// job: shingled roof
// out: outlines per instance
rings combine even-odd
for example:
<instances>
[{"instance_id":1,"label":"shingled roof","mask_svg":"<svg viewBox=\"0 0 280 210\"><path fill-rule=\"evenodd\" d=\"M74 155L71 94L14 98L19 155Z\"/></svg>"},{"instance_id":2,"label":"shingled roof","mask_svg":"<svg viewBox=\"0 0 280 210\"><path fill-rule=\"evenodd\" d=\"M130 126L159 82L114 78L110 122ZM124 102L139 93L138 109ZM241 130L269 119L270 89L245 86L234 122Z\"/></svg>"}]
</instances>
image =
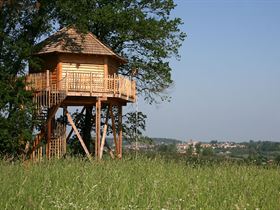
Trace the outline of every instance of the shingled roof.
<instances>
[{"instance_id":1,"label":"shingled roof","mask_svg":"<svg viewBox=\"0 0 280 210\"><path fill-rule=\"evenodd\" d=\"M107 55L115 57L123 63L128 62L124 58L115 53L108 47L99 40L98 40L96 36L89 32L84 34L79 32L73 27L65 27L49 37L41 43L40 42L41 47L39 51L35 54L44 54L56 52L65 53L87 54L96 55Z\"/></svg>"}]
</instances>

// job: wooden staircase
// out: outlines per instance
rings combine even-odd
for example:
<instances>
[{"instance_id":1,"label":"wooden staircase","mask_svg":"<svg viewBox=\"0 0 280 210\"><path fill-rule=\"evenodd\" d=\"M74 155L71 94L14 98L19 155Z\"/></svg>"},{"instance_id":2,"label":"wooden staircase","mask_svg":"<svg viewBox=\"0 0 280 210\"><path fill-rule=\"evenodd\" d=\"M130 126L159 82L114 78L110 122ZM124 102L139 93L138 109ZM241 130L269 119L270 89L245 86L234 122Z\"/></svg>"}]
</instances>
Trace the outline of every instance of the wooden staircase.
<instances>
[{"instance_id":1,"label":"wooden staircase","mask_svg":"<svg viewBox=\"0 0 280 210\"><path fill-rule=\"evenodd\" d=\"M56 127L53 132L51 137L50 146L49 144L50 157L60 158L64 155L66 154L66 125L62 123L56 122Z\"/></svg>"},{"instance_id":2,"label":"wooden staircase","mask_svg":"<svg viewBox=\"0 0 280 210\"><path fill-rule=\"evenodd\" d=\"M46 136L48 123L52 120L61 104L66 97L65 91L54 91L50 88L45 90L35 92L33 99L36 106L36 111L35 120L39 121L40 128L40 132L35 136L32 149L30 151L30 158L40 160L42 156L48 153L47 150L49 151L48 157L55 157L59 158L66 153L66 138L65 133L67 128L58 123L56 123L58 127L55 128L51 136L51 140L48 145L42 145L42 139Z\"/></svg>"},{"instance_id":3,"label":"wooden staircase","mask_svg":"<svg viewBox=\"0 0 280 210\"><path fill-rule=\"evenodd\" d=\"M30 158L37 161L42 159L44 158L42 157L47 155L47 150L49 150L49 158L59 158L63 157L66 153L66 125L62 123L56 122L56 126L51 136L51 141L47 144L42 144L42 142L39 142L39 135L36 136L34 140L33 145L34 150L31 154Z\"/></svg>"}]
</instances>

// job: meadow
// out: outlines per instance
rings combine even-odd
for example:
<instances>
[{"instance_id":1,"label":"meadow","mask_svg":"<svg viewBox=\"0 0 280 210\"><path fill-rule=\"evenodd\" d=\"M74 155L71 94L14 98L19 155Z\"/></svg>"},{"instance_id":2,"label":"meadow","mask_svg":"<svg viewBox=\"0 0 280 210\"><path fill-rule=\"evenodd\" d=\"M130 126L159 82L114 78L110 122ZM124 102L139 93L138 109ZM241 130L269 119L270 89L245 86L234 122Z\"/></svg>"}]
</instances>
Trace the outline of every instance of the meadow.
<instances>
[{"instance_id":1,"label":"meadow","mask_svg":"<svg viewBox=\"0 0 280 210\"><path fill-rule=\"evenodd\" d=\"M136 157L127 157L122 160L109 160L91 163L89 161L77 158L72 158L60 160L46 161L35 163L10 163L0 160L0 209L159 209L163 210L172 209L214 209L240 209L271 210L280 208L280 170L276 167L266 167L250 165L241 165L224 162L219 164L203 165L188 164L184 161L167 161L159 157L151 158L140 156Z\"/></svg>"}]
</instances>

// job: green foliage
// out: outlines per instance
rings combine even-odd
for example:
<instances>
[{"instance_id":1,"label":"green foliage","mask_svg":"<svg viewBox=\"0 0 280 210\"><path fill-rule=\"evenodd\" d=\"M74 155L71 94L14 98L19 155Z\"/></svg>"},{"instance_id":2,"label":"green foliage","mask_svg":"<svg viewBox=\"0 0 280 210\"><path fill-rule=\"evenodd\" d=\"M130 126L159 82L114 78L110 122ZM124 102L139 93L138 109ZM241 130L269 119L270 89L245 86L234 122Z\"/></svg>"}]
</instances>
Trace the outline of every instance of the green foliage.
<instances>
[{"instance_id":1,"label":"green foliage","mask_svg":"<svg viewBox=\"0 0 280 210\"><path fill-rule=\"evenodd\" d=\"M189 146L186 151L186 155L189 157L197 158L195 157L197 156L201 156L208 157L215 156L215 153L213 149L211 148L213 147L208 147L202 148L200 143L199 143L194 146L193 145L189 145Z\"/></svg>"},{"instance_id":2,"label":"green foliage","mask_svg":"<svg viewBox=\"0 0 280 210\"><path fill-rule=\"evenodd\" d=\"M32 120L32 104L30 100L31 96L29 92L24 91L24 86L22 78L16 78L5 75L4 77L2 72L0 83L0 122L0 156L10 156L14 157L24 152L25 146L27 141L31 139L31 132L33 123Z\"/></svg>"},{"instance_id":3,"label":"green foliage","mask_svg":"<svg viewBox=\"0 0 280 210\"><path fill-rule=\"evenodd\" d=\"M278 165L280 165L280 155L279 155L275 157L275 163Z\"/></svg>"},{"instance_id":4,"label":"green foliage","mask_svg":"<svg viewBox=\"0 0 280 210\"><path fill-rule=\"evenodd\" d=\"M212 147L206 147L208 148L203 148L202 153L201 151L202 156L213 156L214 154L214 149L213 151Z\"/></svg>"},{"instance_id":5,"label":"green foliage","mask_svg":"<svg viewBox=\"0 0 280 210\"><path fill-rule=\"evenodd\" d=\"M196 143L194 148L196 153L199 154L200 154L202 149L201 144L202 143L197 143L197 145Z\"/></svg>"},{"instance_id":6,"label":"green foliage","mask_svg":"<svg viewBox=\"0 0 280 210\"><path fill-rule=\"evenodd\" d=\"M154 144L153 139L147 136L140 135L142 136L139 137L139 141L137 138L137 141L141 142L139 143L144 143L149 145L153 145Z\"/></svg>"},{"instance_id":7,"label":"green foliage","mask_svg":"<svg viewBox=\"0 0 280 210\"><path fill-rule=\"evenodd\" d=\"M280 149L280 144L279 142L263 141L254 141L250 140L249 142L242 143L248 148L251 153L261 152L272 151L279 151Z\"/></svg>"},{"instance_id":8,"label":"green foliage","mask_svg":"<svg viewBox=\"0 0 280 210\"><path fill-rule=\"evenodd\" d=\"M267 210L279 208L279 197L280 175L278 168L267 168L249 165L241 165L225 163L209 165L187 165L183 162L166 161L157 156L153 160L138 155L136 159L132 157L121 161L117 160L91 163L81 159L71 159L47 161L23 164L19 163L9 164L3 161L0 162L0 209L207 209L211 210L222 209L260 209Z\"/></svg>"},{"instance_id":9,"label":"green foliage","mask_svg":"<svg viewBox=\"0 0 280 210\"><path fill-rule=\"evenodd\" d=\"M275 159L280 153L280 144L279 142L261 141L252 141L252 140L248 142L244 142L241 144L246 146L241 148L239 147L228 149L226 150L230 152L229 156L247 159L246 161L253 162L260 164L264 164L268 162L267 161Z\"/></svg>"},{"instance_id":10,"label":"green foliage","mask_svg":"<svg viewBox=\"0 0 280 210\"><path fill-rule=\"evenodd\" d=\"M189 146L186 150L186 155L188 156L192 156L194 152L194 150L193 145L189 145Z\"/></svg>"},{"instance_id":11,"label":"green foliage","mask_svg":"<svg viewBox=\"0 0 280 210\"><path fill-rule=\"evenodd\" d=\"M157 151L161 153L167 153L171 154L173 153L177 153L177 149L176 144L162 144L158 146Z\"/></svg>"},{"instance_id":12,"label":"green foliage","mask_svg":"<svg viewBox=\"0 0 280 210\"><path fill-rule=\"evenodd\" d=\"M142 136L142 132L145 131L146 127L146 120L147 116L141 112L128 112L130 113L126 113L123 118L123 133L126 140L130 142L136 141L136 139L139 140L140 138L144 138Z\"/></svg>"},{"instance_id":13,"label":"green foliage","mask_svg":"<svg viewBox=\"0 0 280 210\"><path fill-rule=\"evenodd\" d=\"M27 0L23 1L1 1L0 8L0 100L0 155L5 156L16 156L23 153L26 142L31 140L33 126L35 126L32 117L33 110L31 94L25 90L24 78L22 76L26 70L28 61L32 62L31 57L36 41L51 28L50 18L48 10L49 10L51 5L45 5L44 9L39 9L35 1ZM42 3L48 2L43 0Z\"/></svg>"},{"instance_id":14,"label":"green foliage","mask_svg":"<svg viewBox=\"0 0 280 210\"><path fill-rule=\"evenodd\" d=\"M214 145L218 143L218 141L216 140L212 140L211 139L210 144Z\"/></svg>"}]
</instances>

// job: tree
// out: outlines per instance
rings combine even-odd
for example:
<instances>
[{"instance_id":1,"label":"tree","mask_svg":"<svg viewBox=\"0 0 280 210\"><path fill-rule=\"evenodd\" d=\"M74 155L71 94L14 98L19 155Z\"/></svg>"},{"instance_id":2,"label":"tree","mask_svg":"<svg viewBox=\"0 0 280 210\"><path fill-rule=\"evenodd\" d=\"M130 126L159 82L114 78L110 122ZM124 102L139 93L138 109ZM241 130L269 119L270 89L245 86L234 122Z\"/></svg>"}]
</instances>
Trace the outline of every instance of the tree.
<instances>
[{"instance_id":1,"label":"tree","mask_svg":"<svg viewBox=\"0 0 280 210\"><path fill-rule=\"evenodd\" d=\"M194 150L197 155L199 155L201 152L202 146L201 148L201 143L197 143L197 145L196 143L194 149L196 150Z\"/></svg>"},{"instance_id":2,"label":"tree","mask_svg":"<svg viewBox=\"0 0 280 210\"><path fill-rule=\"evenodd\" d=\"M210 143L211 145L215 145L219 142L216 140L211 140Z\"/></svg>"},{"instance_id":3,"label":"tree","mask_svg":"<svg viewBox=\"0 0 280 210\"><path fill-rule=\"evenodd\" d=\"M186 155L188 156L192 156L194 152L194 148L192 144L191 145L190 144L186 150Z\"/></svg>"},{"instance_id":4,"label":"tree","mask_svg":"<svg viewBox=\"0 0 280 210\"><path fill-rule=\"evenodd\" d=\"M202 152L202 156L207 156L207 157L215 155L214 154L214 149L213 151L212 147L205 147L207 148L203 148Z\"/></svg>"},{"instance_id":5,"label":"tree","mask_svg":"<svg viewBox=\"0 0 280 210\"><path fill-rule=\"evenodd\" d=\"M32 103L30 101L31 95L28 93L22 90L24 86L22 78L16 79L14 82L10 77L8 81L9 86L7 86L7 81L1 77L0 82L0 99L1 97L0 104L0 156L11 156L15 157L19 154L24 152L26 141L31 138L31 129L33 125L32 120L32 110L28 107L32 107Z\"/></svg>"},{"instance_id":6,"label":"tree","mask_svg":"<svg viewBox=\"0 0 280 210\"><path fill-rule=\"evenodd\" d=\"M277 155L275 158L275 163L278 165L280 165L280 155Z\"/></svg>"},{"instance_id":7,"label":"tree","mask_svg":"<svg viewBox=\"0 0 280 210\"><path fill-rule=\"evenodd\" d=\"M147 102L155 102L159 98L163 100L168 98L163 91L172 84L171 71L168 60L172 56L179 57L178 50L186 35L178 29L182 22L179 18L171 18L170 13L176 6L172 0L154 0L150 1L144 0L82 0L78 1L68 0L21 0L17 1L7 0L1 0L0 5L0 66L1 86L0 95L1 99L0 108L1 125L0 130L0 142L2 154L18 151L31 139L31 133L34 123L31 117L33 113L32 104L32 99L25 89L22 77L25 73L28 65L40 67L40 61L31 55L40 48L39 42L48 35L65 26L72 25L81 31L90 31L115 51L126 58L129 62L121 68L120 73L131 77L137 80L139 94L143 95ZM132 69L137 69L138 74L132 74ZM12 148L7 150L4 148Z\"/></svg>"},{"instance_id":8,"label":"tree","mask_svg":"<svg viewBox=\"0 0 280 210\"><path fill-rule=\"evenodd\" d=\"M158 147L158 151L162 153L166 153L173 154L177 152L177 149L176 144L160 144Z\"/></svg>"},{"instance_id":9,"label":"tree","mask_svg":"<svg viewBox=\"0 0 280 210\"><path fill-rule=\"evenodd\" d=\"M136 139L140 140L140 136L142 139L142 132L145 131L146 127L146 121L147 116L141 112L129 112L124 115L123 126L123 133L126 140L130 142L136 141Z\"/></svg>"},{"instance_id":10,"label":"tree","mask_svg":"<svg viewBox=\"0 0 280 210\"><path fill-rule=\"evenodd\" d=\"M14 1L2 0L0 3L0 99L0 155L5 156L14 156L23 153L27 141L31 139L33 127L36 127L35 122L32 117L34 111L33 107L31 94L25 90L24 75L28 62L32 63L31 56L36 47L35 45L37 40L43 35L49 32L51 28L51 15L49 12L49 8L51 11L51 5L47 5L45 0L45 7L40 8L38 2L29 0L21 1Z\"/></svg>"}]
</instances>

